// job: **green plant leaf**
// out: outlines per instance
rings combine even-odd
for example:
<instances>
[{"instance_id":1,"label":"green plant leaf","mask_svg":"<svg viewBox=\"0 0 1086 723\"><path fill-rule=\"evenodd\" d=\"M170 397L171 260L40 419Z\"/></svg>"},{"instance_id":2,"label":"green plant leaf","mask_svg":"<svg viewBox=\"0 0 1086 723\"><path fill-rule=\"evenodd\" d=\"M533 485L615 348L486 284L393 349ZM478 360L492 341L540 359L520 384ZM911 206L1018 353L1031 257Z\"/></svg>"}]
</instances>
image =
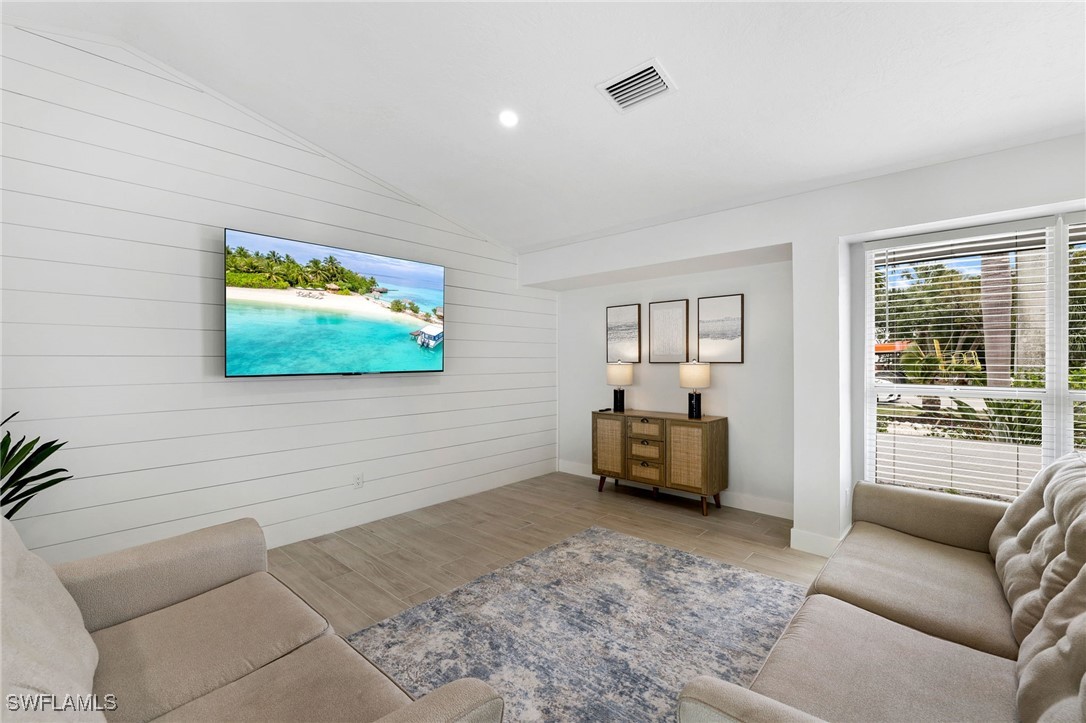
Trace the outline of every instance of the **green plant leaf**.
<instances>
[{"instance_id":1,"label":"green plant leaf","mask_svg":"<svg viewBox=\"0 0 1086 723\"><path fill-rule=\"evenodd\" d=\"M44 479L53 475L68 472L68 469L57 468L35 475L26 478L22 480L22 486L39 480Z\"/></svg>"},{"instance_id":2,"label":"green plant leaf","mask_svg":"<svg viewBox=\"0 0 1086 723\"><path fill-rule=\"evenodd\" d=\"M3 504L8 504L22 500L27 500L46 489L67 480L72 479L73 475L60 478L42 483L30 489L10 497L4 499Z\"/></svg>"},{"instance_id":3,"label":"green plant leaf","mask_svg":"<svg viewBox=\"0 0 1086 723\"><path fill-rule=\"evenodd\" d=\"M16 484L12 485L5 491L2 499L0 499L0 504L8 504L22 496L22 491L32 482L41 480L60 473L68 473L67 469L55 469L30 478L25 479Z\"/></svg>"},{"instance_id":4,"label":"green plant leaf","mask_svg":"<svg viewBox=\"0 0 1086 723\"><path fill-rule=\"evenodd\" d=\"M10 430L5 432L0 442L0 491L0 506L6 507L4 517L10 519L35 495L62 482L73 478L66 469L56 468L45 471L34 471L67 443L56 440L41 443L40 436L28 442L26 435L14 443ZM19 413L14 412L2 421L0 425L5 424Z\"/></svg>"},{"instance_id":5,"label":"green plant leaf","mask_svg":"<svg viewBox=\"0 0 1086 723\"><path fill-rule=\"evenodd\" d=\"M56 439L46 443L32 453L11 475L11 480L18 481L62 447L67 443L58 443Z\"/></svg>"},{"instance_id":6,"label":"green plant leaf","mask_svg":"<svg viewBox=\"0 0 1086 723\"><path fill-rule=\"evenodd\" d=\"M17 411L15 412L14 412L6 418L1 422L0 421L0 426L1 426L9 421L16 416L19 412Z\"/></svg>"},{"instance_id":7,"label":"green plant leaf","mask_svg":"<svg viewBox=\"0 0 1086 723\"><path fill-rule=\"evenodd\" d=\"M11 519L16 512L24 505L29 501L29 498L22 500L4 513L4 518Z\"/></svg>"},{"instance_id":8,"label":"green plant leaf","mask_svg":"<svg viewBox=\"0 0 1086 723\"><path fill-rule=\"evenodd\" d=\"M961 418L968 421L982 421L981 414L971 406L962 400L957 398L951 398L955 406L955 412Z\"/></svg>"},{"instance_id":9,"label":"green plant leaf","mask_svg":"<svg viewBox=\"0 0 1086 723\"><path fill-rule=\"evenodd\" d=\"M9 457L4 459L0 468L0 478L7 477L11 472L33 449L41 437L37 438L30 442L25 444L25 435L15 446L10 452Z\"/></svg>"}]
</instances>

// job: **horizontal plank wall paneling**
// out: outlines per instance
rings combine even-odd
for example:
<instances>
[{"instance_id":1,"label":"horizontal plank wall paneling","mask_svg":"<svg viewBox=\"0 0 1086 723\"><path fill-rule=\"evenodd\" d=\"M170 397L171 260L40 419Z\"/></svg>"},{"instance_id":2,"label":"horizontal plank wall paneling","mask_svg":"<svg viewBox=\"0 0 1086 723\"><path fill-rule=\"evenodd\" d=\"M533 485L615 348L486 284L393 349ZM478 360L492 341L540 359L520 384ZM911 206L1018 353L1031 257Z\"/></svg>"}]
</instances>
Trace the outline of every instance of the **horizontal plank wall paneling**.
<instances>
[{"instance_id":1,"label":"horizontal plank wall paneling","mask_svg":"<svg viewBox=\"0 0 1086 723\"><path fill-rule=\"evenodd\" d=\"M124 46L3 25L3 213L0 413L21 411L12 433L69 440L55 459L77 476L27 504L15 522L28 545L54 562L95 554L246 516L257 517L275 546L552 471L556 463L556 308L553 292L518 288L513 254L423 207L395 190ZM223 375L222 228L230 227L446 265L446 372L434 374L227 380Z\"/></svg>"}]
</instances>

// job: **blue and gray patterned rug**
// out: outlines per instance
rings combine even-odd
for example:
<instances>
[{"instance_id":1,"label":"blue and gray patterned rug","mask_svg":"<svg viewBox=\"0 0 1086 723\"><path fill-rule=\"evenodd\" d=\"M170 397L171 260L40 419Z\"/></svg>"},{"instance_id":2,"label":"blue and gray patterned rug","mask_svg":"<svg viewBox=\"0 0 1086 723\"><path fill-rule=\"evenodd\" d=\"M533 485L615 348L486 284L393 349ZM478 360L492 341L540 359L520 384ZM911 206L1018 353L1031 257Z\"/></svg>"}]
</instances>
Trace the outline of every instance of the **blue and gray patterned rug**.
<instances>
[{"instance_id":1,"label":"blue and gray patterned rug","mask_svg":"<svg viewBox=\"0 0 1086 723\"><path fill-rule=\"evenodd\" d=\"M696 675L707 674L748 686L806 592L801 586L601 528L594 527L350 636L346 639L416 698L462 676L485 679L506 701L506 721L672 721L681 687Z\"/></svg>"}]
</instances>

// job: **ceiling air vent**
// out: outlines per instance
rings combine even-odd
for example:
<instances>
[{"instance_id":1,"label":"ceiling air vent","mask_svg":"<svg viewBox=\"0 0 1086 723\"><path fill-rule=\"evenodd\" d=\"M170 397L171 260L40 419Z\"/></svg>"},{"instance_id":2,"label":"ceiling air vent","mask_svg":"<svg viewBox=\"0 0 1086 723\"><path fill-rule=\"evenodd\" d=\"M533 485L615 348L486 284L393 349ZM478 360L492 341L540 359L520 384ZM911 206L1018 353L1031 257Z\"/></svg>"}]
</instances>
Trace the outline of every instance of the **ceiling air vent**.
<instances>
[{"instance_id":1,"label":"ceiling air vent","mask_svg":"<svg viewBox=\"0 0 1086 723\"><path fill-rule=\"evenodd\" d=\"M652 60L641 64L617 77L598 85L597 88L612 101L620 112L624 112L649 99L660 95L674 86L656 61Z\"/></svg>"}]
</instances>

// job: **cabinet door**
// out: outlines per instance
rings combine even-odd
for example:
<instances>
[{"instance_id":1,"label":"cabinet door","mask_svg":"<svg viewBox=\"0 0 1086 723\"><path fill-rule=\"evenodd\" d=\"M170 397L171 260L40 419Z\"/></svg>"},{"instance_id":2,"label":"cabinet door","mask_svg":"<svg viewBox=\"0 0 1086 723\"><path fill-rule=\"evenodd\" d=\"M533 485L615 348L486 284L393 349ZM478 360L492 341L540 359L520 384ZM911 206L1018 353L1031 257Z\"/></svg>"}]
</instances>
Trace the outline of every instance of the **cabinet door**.
<instances>
[{"instance_id":1,"label":"cabinet door","mask_svg":"<svg viewBox=\"0 0 1086 723\"><path fill-rule=\"evenodd\" d=\"M592 444L593 448L593 474L621 478L625 476L625 422L622 416L615 415L593 414Z\"/></svg>"},{"instance_id":2,"label":"cabinet door","mask_svg":"<svg viewBox=\"0 0 1086 723\"><path fill-rule=\"evenodd\" d=\"M704 424L695 422L668 421L666 462L667 468L667 486L682 490L707 495L707 461L706 457L707 443L706 429Z\"/></svg>"}]
</instances>

